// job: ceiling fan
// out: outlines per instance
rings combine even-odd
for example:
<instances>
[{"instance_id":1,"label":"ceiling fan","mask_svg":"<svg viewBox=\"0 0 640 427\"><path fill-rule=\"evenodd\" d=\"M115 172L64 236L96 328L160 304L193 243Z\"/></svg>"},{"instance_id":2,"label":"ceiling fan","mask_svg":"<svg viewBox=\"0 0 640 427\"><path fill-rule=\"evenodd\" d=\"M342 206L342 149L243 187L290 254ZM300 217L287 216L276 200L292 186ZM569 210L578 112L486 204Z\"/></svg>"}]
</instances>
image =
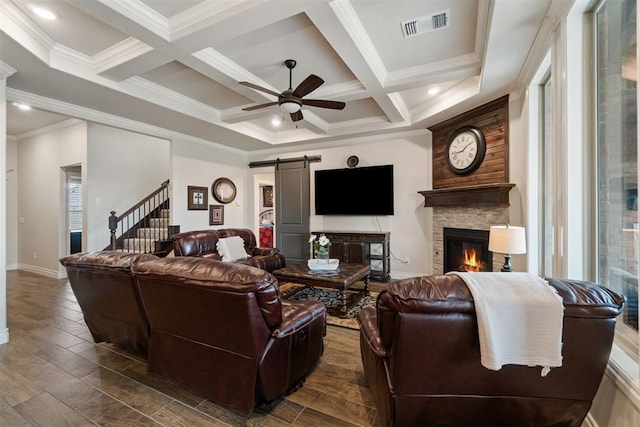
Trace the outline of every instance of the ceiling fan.
<instances>
[{"instance_id":1,"label":"ceiling fan","mask_svg":"<svg viewBox=\"0 0 640 427\"><path fill-rule=\"evenodd\" d=\"M324 80L316 75L311 74L294 89L292 89L292 71L296 65L296 61L292 59L287 59L284 63L289 70L289 88L281 93L278 93L266 88L245 81L239 82L242 85L276 96L279 100L244 108L241 110L250 111L267 107L274 105L279 105L283 112L290 114L292 121L298 121L304 119L301 110L302 105L324 108L342 110L345 106L345 102L327 100L309 99L302 98L316 89L324 83Z\"/></svg>"}]
</instances>

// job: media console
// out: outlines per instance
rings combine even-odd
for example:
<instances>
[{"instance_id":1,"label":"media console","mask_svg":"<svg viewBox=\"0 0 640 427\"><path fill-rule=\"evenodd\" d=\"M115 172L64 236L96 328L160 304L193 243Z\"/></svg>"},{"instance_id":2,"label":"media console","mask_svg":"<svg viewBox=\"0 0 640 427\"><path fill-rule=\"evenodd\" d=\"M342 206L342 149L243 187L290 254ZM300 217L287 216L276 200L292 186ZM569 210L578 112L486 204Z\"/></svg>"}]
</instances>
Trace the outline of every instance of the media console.
<instances>
[{"instance_id":1,"label":"media console","mask_svg":"<svg viewBox=\"0 0 640 427\"><path fill-rule=\"evenodd\" d=\"M386 282L390 280L390 232L384 232L375 233L371 232L352 232L314 231L312 233L318 236L323 233L331 242L330 253L330 257L338 259L343 262L369 265L371 270L370 277L373 280Z\"/></svg>"}]
</instances>

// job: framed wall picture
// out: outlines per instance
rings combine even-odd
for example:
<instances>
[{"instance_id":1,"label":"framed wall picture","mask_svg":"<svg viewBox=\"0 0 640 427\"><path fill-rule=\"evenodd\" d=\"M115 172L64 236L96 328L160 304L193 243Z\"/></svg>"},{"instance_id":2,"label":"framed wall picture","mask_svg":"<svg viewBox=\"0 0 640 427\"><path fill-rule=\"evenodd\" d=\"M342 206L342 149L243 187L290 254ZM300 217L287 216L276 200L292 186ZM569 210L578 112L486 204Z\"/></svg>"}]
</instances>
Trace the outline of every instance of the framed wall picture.
<instances>
[{"instance_id":1,"label":"framed wall picture","mask_svg":"<svg viewBox=\"0 0 640 427\"><path fill-rule=\"evenodd\" d=\"M209 205L209 225L224 225L224 205Z\"/></svg>"},{"instance_id":2,"label":"framed wall picture","mask_svg":"<svg viewBox=\"0 0 640 427\"><path fill-rule=\"evenodd\" d=\"M269 185L268 186L264 186L262 187L263 193L263 207L273 207L273 186Z\"/></svg>"},{"instance_id":3,"label":"framed wall picture","mask_svg":"<svg viewBox=\"0 0 640 427\"><path fill-rule=\"evenodd\" d=\"M188 186L188 210L206 210L208 203L208 187Z\"/></svg>"}]
</instances>

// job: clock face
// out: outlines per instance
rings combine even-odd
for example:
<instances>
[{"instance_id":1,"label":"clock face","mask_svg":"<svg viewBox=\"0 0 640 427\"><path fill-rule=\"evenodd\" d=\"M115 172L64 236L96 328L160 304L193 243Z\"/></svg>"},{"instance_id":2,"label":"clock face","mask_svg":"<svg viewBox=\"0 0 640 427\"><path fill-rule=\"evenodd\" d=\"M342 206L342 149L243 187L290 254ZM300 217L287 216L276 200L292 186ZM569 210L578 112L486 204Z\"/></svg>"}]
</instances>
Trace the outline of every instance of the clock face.
<instances>
[{"instance_id":1,"label":"clock face","mask_svg":"<svg viewBox=\"0 0 640 427\"><path fill-rule=\"evenodd\" d=\"M449 169L453 172L460 175L468 174L476 170L480 165L484 158L486 148L484 136L478 128L467 126L456 130L451 137L445 153L445 156Z\"/></svg>"},{"instance_id":2,"label":"clock face","mask_svg":"<svg viewBox=\"0 0 640 427\"><path fill-rule=\"evenodd\" d=\"M212 194L215 199L221 203L229 203L235 199L236 195L236 187L230 179L226 178L217 178L212 185Z\"/></svg>"}]
</instances>

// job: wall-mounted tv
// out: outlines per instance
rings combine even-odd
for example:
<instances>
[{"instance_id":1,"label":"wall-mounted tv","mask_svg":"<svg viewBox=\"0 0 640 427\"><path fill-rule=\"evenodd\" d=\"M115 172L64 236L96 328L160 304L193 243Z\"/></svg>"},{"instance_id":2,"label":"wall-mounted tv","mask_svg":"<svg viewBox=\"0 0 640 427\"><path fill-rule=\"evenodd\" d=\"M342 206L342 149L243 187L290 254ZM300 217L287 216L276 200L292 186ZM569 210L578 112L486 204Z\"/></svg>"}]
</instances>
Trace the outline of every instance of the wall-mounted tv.
<instances>
[{"instance_id":1,"label":"wall-mounted tv","mask_svg":"<svg viewBox=\"0 0 640 427\"><path fill-rule=\"evenodd\" d=\"M315 211L317 215L394 215L394 194L393 165L377 166L323 170L315 170Z\"/></svg>"}]
</instances>

